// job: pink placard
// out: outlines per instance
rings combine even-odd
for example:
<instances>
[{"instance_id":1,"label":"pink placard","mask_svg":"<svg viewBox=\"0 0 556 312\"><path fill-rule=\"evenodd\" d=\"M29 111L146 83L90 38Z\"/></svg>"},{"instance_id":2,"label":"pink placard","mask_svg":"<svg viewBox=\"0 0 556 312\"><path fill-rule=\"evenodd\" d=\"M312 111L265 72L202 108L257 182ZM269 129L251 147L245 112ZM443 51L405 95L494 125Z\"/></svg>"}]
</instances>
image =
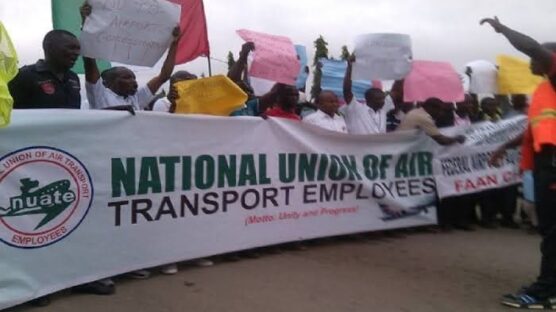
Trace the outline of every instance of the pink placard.
<instances>
[{"instance_id":1,"label":"pink placard","mask_svg":"<svg viewBox=\"0 0 556 312\"><path fill-rule=\"evenodd\" d=\"M407 76L404 81L404 101L409 102L422 102L432 97L438 98L445 102L459 102L464 100L464 91L462 83L458 74L454 69L451 64L443 62L425 61L413 61L411 72Z\"/></svg>"},{"instance_id":2,"label":"pink placard","mask_svg":"<svg viewBox=\"0 0 556 312\"><path fill-rule=\"evenodd\" d=\"M300 65L295 48L291 40L286 37L267 34L241 29L236 32L243 40L254 42L255 46L255 50L253 53L253 60L249 72L251 76L265 79L291 85L296 85L296 80L300 70Z\"/></svg>"}]
</instances>

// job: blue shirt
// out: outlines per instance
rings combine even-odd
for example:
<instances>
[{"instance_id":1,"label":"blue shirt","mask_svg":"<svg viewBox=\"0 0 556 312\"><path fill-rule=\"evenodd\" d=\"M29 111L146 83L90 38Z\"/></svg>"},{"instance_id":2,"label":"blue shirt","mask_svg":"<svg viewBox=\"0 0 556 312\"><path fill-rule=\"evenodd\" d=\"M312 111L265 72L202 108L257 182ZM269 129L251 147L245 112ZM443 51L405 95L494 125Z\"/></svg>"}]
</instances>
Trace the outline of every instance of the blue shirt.
<instances>
[{"instance_id":1,"label":"blue shirt","mask_svg":"<svg viewBox=\"0 0 556 312\"><path fill-rule=\"evenodd\" d=\"M260 116L259 104L259 100L256 98L246 102L243 108L241 108L231 113L230 116L236 117L239 116Z\"/></svg>"}]
</instances>

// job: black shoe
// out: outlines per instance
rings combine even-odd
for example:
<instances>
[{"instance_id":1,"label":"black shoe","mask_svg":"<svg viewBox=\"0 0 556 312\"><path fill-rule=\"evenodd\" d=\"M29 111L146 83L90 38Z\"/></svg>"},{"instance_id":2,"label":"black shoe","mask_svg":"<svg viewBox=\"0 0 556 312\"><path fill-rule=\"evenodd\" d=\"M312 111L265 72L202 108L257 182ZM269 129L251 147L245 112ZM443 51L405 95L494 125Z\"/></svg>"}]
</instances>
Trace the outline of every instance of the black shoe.
<instances>
[{"instance_id":1,"label":"black shoe","mask_svg":"<svg viewBox=\"0 0 556 312\"><path fill-rule=\"evenodd\" d=\"M536 281L529 285L521 287L517 292L519 294L526 294L533 297L542 299L549 298L556 298L556 285L550 282L542 281Z\"/></svg>"},{"instance_id":2,"label":"black shoe","mask_svg":"<svg viewBox=\"0 0 556 312\"><path fill-rule=\"evenodd\" d=\"M28 303L31 305L37 307L45 307L49 305L50 305L51 301L50 296L48 295L33 300Z\"/></svg>"},{"instance_id":3,"label":"black shoe","mask_svg":"<svg viewBox=\"0 0 556 312\"><path fill-rule=\"evenodd\" d=\"M110 284L102 283L98 281L97 281L89 283L73 287L72 291L76 293L90 294L101 295L111 295L115 293L115 286L114 284Z\"/></svg>"},{"instance_id":4,"label":"black shoe","mask_svg":"<svg viewBox=\"0 0 556 312\"><path fill-rule=\"evenodd\" d=\"M525 309L531 309L540 310L545 309L552 310L556 309L556 298L539 299L533 296L532 296L523 293L519 294L512 294L504 295L501 301L502 304L508 306L516 308Z\"/></svg>"}]
</instances>

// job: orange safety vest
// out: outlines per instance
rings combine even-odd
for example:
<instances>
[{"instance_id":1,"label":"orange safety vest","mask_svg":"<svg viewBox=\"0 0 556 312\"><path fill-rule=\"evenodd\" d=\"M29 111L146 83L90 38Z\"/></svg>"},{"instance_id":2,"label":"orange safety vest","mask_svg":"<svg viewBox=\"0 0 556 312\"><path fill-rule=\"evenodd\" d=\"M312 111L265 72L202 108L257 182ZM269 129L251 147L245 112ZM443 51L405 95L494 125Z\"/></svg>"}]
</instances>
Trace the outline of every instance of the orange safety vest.
<instances>
[{"instance_id":1,"label":"orange safety vest","mask_svg":"<svg viewBox=\"0 0 556 312\"><path fill-rule=\"evenodd\" d=\"M550 82L551 81L544 81L537 89L533 96L531 107L529 109L529 119L533 140L533 145L536 152L540 152L542 145L556 145L556 91Z\"/></svg>"},{"instance_id":2,"label":"orange safety vest","mask_svg":"<svg viewBox=\"0 0 556 312\"><path fill-rule=\"evenodd\" d=\"M525 135L522 148L522 158L521 167L524 169L531 169L533 164L533 157L535 152L540 152L543 145L552 145L556 146L556 91L550 82L547 80L540 84L534 93L529 111L529 128Z\"/></svg>"}]
</instances>

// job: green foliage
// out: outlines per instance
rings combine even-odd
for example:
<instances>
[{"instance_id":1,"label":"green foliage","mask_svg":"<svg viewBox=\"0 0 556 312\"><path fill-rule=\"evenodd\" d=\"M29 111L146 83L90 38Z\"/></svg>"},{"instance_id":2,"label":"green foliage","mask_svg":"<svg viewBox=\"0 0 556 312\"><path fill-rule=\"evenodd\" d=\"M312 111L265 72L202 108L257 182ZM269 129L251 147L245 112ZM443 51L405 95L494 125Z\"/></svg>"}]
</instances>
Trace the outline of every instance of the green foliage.
<instances>
[{"instance_id":1,"label":"green foliage","mask_svg":"<svg viewBox=\"0 0 556 312\"><path fill-rule=\"evenodd\" d=\"M313 66L316 66L320 58L324 58L328 59L328 41L327 43L321 34L314 42L314 46L316 50L315 53L313 64Z\"/></svg>"},{"instance_id":2,"label":"green foliage","mask_svg":"<svg viewBox=\"0 0 556 312\"><path fill-rule=\"evenodd\" d=\"M311 97L316 99L321 90L321 86L320 88L321 83L322 71L319 65L319 59L323 58L328 59L328 44L321 35L314 41L315 53L313 64L314 70L313 82L311 90Z\"/></svg>"},{"instance_id":3,"label":"green foliage","mask_svg":"<svg viewBox=\"0 0 556 312\"><path fill-rule=\"evenodd\" d=\"M343 45L345 46L342 46L341 51L341 57L340 55L341 60L345 60L344 61L349 59L350 55L350 53L347 47L347 46Z\"/></svg>"},{"instance_id":4,"label":"green foliage","mask_svg":"<svg viewBox=\"0 0 556 312\"><path fill-rule=\"evenodd\" d=\"M227 60L228 70L229 72L233 66L234 65L236 61L235 61L233 53L230 51L229 51L227 56Z\"/></svg>"}]
</instances>

